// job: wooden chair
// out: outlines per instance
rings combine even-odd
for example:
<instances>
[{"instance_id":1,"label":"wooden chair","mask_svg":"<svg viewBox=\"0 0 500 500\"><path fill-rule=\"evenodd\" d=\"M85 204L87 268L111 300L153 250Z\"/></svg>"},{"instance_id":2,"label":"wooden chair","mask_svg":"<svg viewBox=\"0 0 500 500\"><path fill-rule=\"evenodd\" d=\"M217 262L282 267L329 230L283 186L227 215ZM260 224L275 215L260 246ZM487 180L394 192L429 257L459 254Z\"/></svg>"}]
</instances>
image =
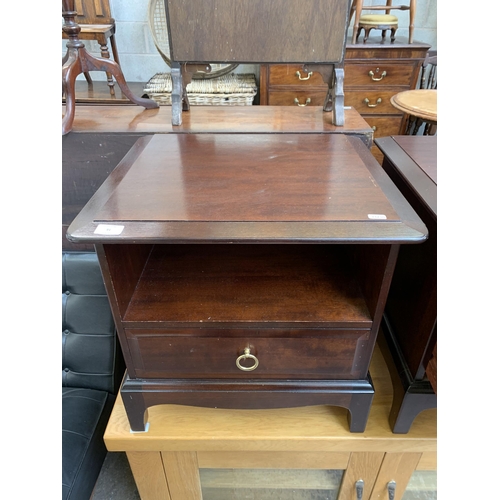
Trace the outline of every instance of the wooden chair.
<instances>
[{"instance_id":1,"label":"wooden chair","mask_svg":"<svg viewBox=\"0 0 500 500\"><path fill-rule=\"evenodd\" d=\"M115 78L122 92L130 101L147 109L157 108L159 104L152 100L136 97L129 89L119 64L109 59L95 57L86 51L84 43L79 38L81 27L74 21L77 14L75 7L75 0L62 0L63 33L68 37L67 51L62 60L62 92L66 99L66 112L62 121L62 134L65 135L71 131L75 113L75 80L79 74L91 71L103 71Z\"/></svg>"},{"instance_id":2,"label":"wooden chair","mask_svg":"<svg viewBox=\"0 0 500 500\"><path fill-rule=\"evenodd\" d=\"M434 51L429 51L426 56L421 68L419 88L422 89L437 89L437 53Z\"/></svg>"},{"instance_id":3,"label":"wooden chair","mask_svg":"<svg viewBox=\"0 0 500 500\"><path fill-rule=\"evenodd\" d=\"M416 0L410 0L409 5L392 5L392 0L386 0L386 5L364 5L364 0L353 0L351 5L350 16L350 20L354 16L354 21L352 39L352 44L356 43L362 29L365 30L364 42L366 41L372 28L382 30L382 38L385 38L385 34L387 30L391 30L391 41L394 41L396 31L398 27L398 18L390 14L391 10L409 10L409 38L408 43L413 43L413 39L414 21L416 9ZM385 11L385 14L370 14L362 15L363 10Z\"/></svg>"},{"instance_id":4,"label":"wooden chair","mask_svg":"<svg viewBox=\"0 0 500 500\"><path fill-rule=\"evenodd\" d=\"M75 20L81 30L79 36L80 40L94 40L99 43L102 57L110 60L110 54L108 48L108 39L110 41L114 61L120 65L115 39L115 21L111 16L109 0L75 0L75 9L77 13ZM111 95L115 95L114 86L114 81L111 73L106 73ZM83 73L89 85L93 83L88 71ZM68 39L68 35L62 30L62 39Z\"/></svg>"}]
</instances>

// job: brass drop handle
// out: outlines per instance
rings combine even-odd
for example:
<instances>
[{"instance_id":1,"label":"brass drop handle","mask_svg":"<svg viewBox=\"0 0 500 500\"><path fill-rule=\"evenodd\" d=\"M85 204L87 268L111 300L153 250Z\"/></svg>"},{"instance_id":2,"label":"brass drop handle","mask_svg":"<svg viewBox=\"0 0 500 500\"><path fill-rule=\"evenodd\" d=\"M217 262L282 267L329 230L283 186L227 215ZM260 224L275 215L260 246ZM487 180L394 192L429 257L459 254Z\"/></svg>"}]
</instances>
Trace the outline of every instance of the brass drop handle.
<instances>
[{"instance_id":1,"label":"brass drop handle","mask_svg":"<svg viewBox=\"0 0 500 500\"><path fill-rule=\"evenodd\" d=\"M384 77L387 76L387 72L385 70L382 72L380 77L376 78L374 73L371 69L369 72L369 75L373 81L379 81L383 80ZM377 73L379 70L379 68L377 68L376 71Z\"/></svg>"},{"instance_id":2,"label":"brass drop handle","mask_svg":"<svg viewBox=\"0 0 500 500\"><path fill-rule=\"evenodd\" d=\"M383 100L379 97L376 101L376 103L374 104L370 104L370 100L367 98L365 98L363 102L366 103L367 107L372 108L374 108L378 106L382 101Z\"/></svg>"},{"instance_id":3,"label":"brass drop handle","mask_svg":"<svg viewBox=\"0 0 500 500\"><path fill-rule=\"evenodd\" d=\"M302 81L309 80L310 78L313 74L313 72L308 72L306 77L302 77L300 71L298 71L294 74L298 77L298 79Z\"/></svg>"},{"instance_id":4,"label":"brass drop handle","mask_svg":"<svg viewBox=\"0 0 500 500\"><path fill-rule=\"evenodd\" d=\"M378 129L377 128L376 126L373 126L371 127L374 132Z\"/></svg>"},{"instance_id":5,"label":"brass drop handle","mask_svg":"<svg viewBox=\"0 0 500 500\"><path fill-rule=\"evenodd\" d=\"M304 107L308 105L311 101L311 99L309 98L307 98L304 104L300 104L298 98L295 98L294 101L295 104L297 104L297 106Z\"/></svg>"},{"instance_id":6,"label":"brass drop handle","mask_svg":"<svg viewBox=\"0 0 500 500\"><path fill-rule=\"evenodd\" d=\"M392 480L387 485L388 495L388 499L390 500L394 500L395 498L396 482Z\"/></svg>"},{"instance_id":7,"label":"brass drop handle","mask_svg":"<svg viewBox=\"0 0 500 500\"><path fill-rule=\"evenodd\" d=\"M363 496L364 485L364 481L361 479L355 483L356 493L356 500L362 500Z\"/></svg>"},{"instance_id":8,"label":"brass drop handle","mask_svg":"<svg viewBox=\"0 0 500 500\"><path fill-rule=\"evenodd\" d=\"M255 370L258 366L259 362L256 356L250 354L250 349L251 348L247 347L244 350L244 354L240 355L236 360L236 364L239 369L243 371L251 371ZM241 365L241 361L246 360L246 359L250 359L254 361L254 363L252 366L248 367Z\"/></svg>"}]
</instances>

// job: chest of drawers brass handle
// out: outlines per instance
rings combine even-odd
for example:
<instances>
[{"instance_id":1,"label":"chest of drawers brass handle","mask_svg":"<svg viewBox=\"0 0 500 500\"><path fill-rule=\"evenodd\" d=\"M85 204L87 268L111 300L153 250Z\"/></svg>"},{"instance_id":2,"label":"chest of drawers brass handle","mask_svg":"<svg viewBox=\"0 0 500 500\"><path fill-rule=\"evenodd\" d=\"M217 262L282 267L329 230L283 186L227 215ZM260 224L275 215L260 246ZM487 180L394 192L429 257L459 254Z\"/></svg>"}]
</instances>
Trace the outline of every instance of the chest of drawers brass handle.
<instances>
[{"instance_id":1,"label":"chest of drawers brass handle","mask_svg":"<svg viewBox=\"0 0 500 500\"><path fill-rule=\"evenodd\" d=\"M375 108L376 107L382 102L382 98L379 97L376 101L376 103L374 104L370 104L370 100L367 98L365 98L363 102L366 103L367 107L371 108Z\"/></svg>"},{"instance_id":2,"label":"chest of drawers brass handle","mask_svg":"<svg viewBox=\"0 0 500 500\"><path fill-rule=\"evenodd\" d=\"M301 107L307 106L311 101L311 99L309 98L307 98L304 104L300 104L298 98L294 98L294 103Z\"/></svg>"},{"instance_id":3,"label":"chest of drawers brass handle","mask_svg":"<svg viewBox=\"0 0 500 500\"><path fill-rule=\"evenodd\" d=\"M387 76L387 72L384 70L381 74L381 76L376 78L374 73L371 69L369 72L369 75L373 81L379 81L383 80L384 77ZM379 67L375 70L378 72L379 71Z\"/></svg>"},{"instance_id":4,"label":"chest of drawers brass handle","mask_svg":"<svg viewBox=\"0 0 500 500\"><path fill-rule=\"evenodd\" d=\"M304 81L310 79L310 78L313 74L313 72L308 72L306 77L302 77L300 71L298 71L294 74L298 77L299 80Z\"/></svg>"},{"instance_id":5,"label":"chest of drawers brass handle","mask_svg":"<svg viewBox=\"0 0 500 500\"><path fill-rule=\"evenodd\" d=\"M247 347L244 350L244 354L240 355L236 360L236 364L239 369L243 371L251 371L255 370L258 366L259 362L256 356L250 354L250 349L251 348ZM250 359L254 361L254 363L252 366L248 367L241 365L241 362L246 359Z\"/></svg>"}]
</instances>

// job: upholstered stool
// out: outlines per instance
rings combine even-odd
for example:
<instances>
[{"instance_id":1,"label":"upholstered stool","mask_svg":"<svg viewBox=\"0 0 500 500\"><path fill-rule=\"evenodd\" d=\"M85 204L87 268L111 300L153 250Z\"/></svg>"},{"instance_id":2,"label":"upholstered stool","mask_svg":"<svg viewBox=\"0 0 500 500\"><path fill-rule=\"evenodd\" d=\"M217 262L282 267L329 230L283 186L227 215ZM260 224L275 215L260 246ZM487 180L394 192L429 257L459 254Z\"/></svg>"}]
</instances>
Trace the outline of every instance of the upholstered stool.
<instances>
[{"instance_id":1,"label":"upholstered stool","mask_svg":"<svg viewBox=\"0 0 500 500\"><path fill-rule=\"evenodd\" d=\"M374 29L382 30L382 38L384 39L387 30L391 30L391 41L395 41L395 34L398 27L398 19L396 16L388 14L367 14L365 15L361 15L359 19L359 23L356 35L356 42L362 29L364 29L365 33L363 41L365 42L367 39L371 30Z\"/></svg>"}]
</instances>

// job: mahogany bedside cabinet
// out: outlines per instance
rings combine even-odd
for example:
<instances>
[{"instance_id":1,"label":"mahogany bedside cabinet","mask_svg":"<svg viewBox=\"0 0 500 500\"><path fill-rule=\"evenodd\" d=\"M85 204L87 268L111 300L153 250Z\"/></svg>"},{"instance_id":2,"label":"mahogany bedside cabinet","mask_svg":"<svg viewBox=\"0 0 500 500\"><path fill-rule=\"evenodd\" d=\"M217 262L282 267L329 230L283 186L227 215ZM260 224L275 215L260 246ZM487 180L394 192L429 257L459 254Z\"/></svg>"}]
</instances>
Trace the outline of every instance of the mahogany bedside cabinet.
<instances>
[{"instance_id":1,"label":"mahogany bedside cabinet","mask_svg":"<svg viewBox=\"0 0 500 500\"><path fill-rule=\"evenodd\" d=\"M383 330L387 348L383 352L392 356L396 369L393 373L394 396L390 416L390 423L394 433L407 433L417 415L424 410L436 407L437 403L437 216L437 136L389 136L375 141L384 155L382 166L424 222L429 232L428 240L422 245L402 248L399 256L386 306L383 322Z\"/></svg>"},{"instance_id":2,"label":"mahogany bedside cabinet","mask_svg":"<svg viewBox=\"0 0 500 500\"><path fill-rule=\"evenodd\" d=\"M158 134L139 139L68 228L69 241L95 244L127 366L121 394L132 432L148 430L148 407L165 403L217 408L284 408L326 404L347 408L350 432L364 432L374 392L368 370L400 246L427 240L426 227L359 138L338 134L310 133L224 133Z\"/></svg>"}]
</instances>

